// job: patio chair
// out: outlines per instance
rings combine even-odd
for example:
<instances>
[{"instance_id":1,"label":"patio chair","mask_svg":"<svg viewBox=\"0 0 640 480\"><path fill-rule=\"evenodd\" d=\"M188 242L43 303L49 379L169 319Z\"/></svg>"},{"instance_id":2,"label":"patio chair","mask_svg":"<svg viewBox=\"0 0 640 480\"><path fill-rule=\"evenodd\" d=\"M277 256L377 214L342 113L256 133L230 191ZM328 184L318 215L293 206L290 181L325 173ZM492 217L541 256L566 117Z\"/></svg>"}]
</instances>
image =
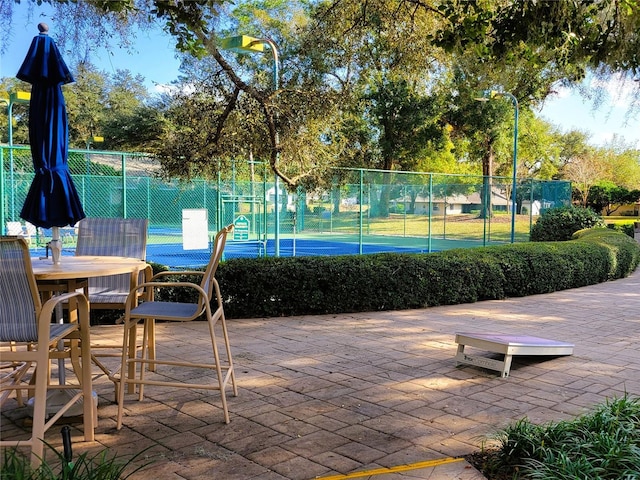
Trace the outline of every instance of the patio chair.
<instances>
[{"instance_id":1,"label":"patio chair","mask_svg":"<svg viewBox=\"0 0 640 480\"><path fill-rule=\"evenodd\" d=\"M146 249L148 220L141 218L114 218L88 217L77 223L77 235L76 256L120 256L146 260ZM92 310L105 309L124 310L127 297L131 289L137 284L148 280L151 276L151 267L140 273L137 279L128 274L89 278L88 283L87 296ZM106 358L120 358L120 344L97 343L92 346L93 358L95 364L114 381L117 396L117 388L118 382L114 378L114 371L106 366L101 359ZM149 353L152 359L155 354L154 323L152 319L144 323L144 332L143 341L148 342ZM102 353L96 353L98 349L102 349ZM107 350L119 350L111 353Z\"/></svg>"},{"instance_id":2,"label":"patio chair","mask_svg":"<svg viewBox=\"0 0 640 480\"><path fill-rule=\"evenodd\" d=\"M17 366L35 366L37 374L32 385L22 382L20 377L0 383L0 392L10 390L18 392L26 389L33 392L33 419L30 438L26 440L0 440L0 447L31 447L31 463L34 467L39 465L43 458L45 432L68 410L79 400L83 399L83 424L85 441L93 441L95 422L93 411L92 385L90 368L84 368L90 357L89 312L88 302L82 293L74 292L56 296L42 305L33 271L26 240L16 237L0 237L0 363L9 362ZM56 356L58 341L67 340L80 340L79 358L82 362L81 372L77 372L80 385L53 385L49 383L50 360ZM56 305L74 297L78 305L78 322L62 324L51 323ZM75 390L47 422L48 392L55 389ZM71 353L78 356L78 350Z\"/></svg>"},{"instance_id":3,"label":"patio chair","mask_svg":"<svg viewBox=\"0 0 640 480\"><path fill-rule=\"evenodd\" d=\"M230 422L225 392L227 384L231 381L234 397L238 395L221 293L215 274L225 246L227 236L233 229L233 225L229 225L218 232L214 240L213 250L206 271L159 272L149 282L141 284L129 294L125 311L121 374L118 395L117 429L122 427L125 385L129 384L139 385L139 400L143 399L145 385L151 385L193 389L219 390L220 394L225 423ZM132 326L145 319L150 318L172 322L188 322L203 317L208 321L212 352L198 352L198 362L185 359L153 359L146 357L143 347L142 356L133 358L126 354L130 343L136 340L131 337ZM206 374L215 372L215 381L198 383L176 382L169 378L162 380L145 378L146 367L159 366L183 367L203 370L202 379L207 378ZM194 299L192 303L155 300L155 294L162 290L177 292L181 295L191 294ZM200 285L184 281L165 281L170 275L192 275L201 277ZM226 359L223 366L215 332L217 324L221 328L226 355ZM137 290L147 289L149 299L136 306ZM138 378L133 374L125 375L131 365L140 365L140 374ZM179 355L179 351L171 350L171 358ZM176 378L178 374L172 373L171 377ZM160 377L158 372L155 378Z\"/></svg>"},{"instance_id":4,"label":"patio chair","mask_svg":"<svg viewBox=\"0 0 640 480\"><path fill-rule=\"evenodd\" d=\"M119 256L146 260L147 229L148 220L140 218L127 219L119 218L110 218L88 217L78 222L77 244L75 252L76 256ZM92 309L124 309L127 295L136 282L127 274L92 278L88 281L88 298ZM145 281L144 276L139 281Z\"/></svg>"}]
</instances>

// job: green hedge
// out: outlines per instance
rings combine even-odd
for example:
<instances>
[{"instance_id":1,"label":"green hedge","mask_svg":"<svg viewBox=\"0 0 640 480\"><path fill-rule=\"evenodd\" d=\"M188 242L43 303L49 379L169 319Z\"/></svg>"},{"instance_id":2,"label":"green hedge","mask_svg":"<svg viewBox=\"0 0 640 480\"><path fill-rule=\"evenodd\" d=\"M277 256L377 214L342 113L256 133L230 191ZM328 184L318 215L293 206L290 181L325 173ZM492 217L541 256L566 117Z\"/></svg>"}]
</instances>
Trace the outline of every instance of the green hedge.
<instances>
[{"instance_id":1,"label":"green hedge","mask_svg":"<svg viewBox=\"0 0 640 480\"><path fill-rule=\"evenodd\" d=\"M631 223L617 224L606 224L607 228L614 229L612 230L620 231L633 238L635 234L634 229L634 222L629 222Z\"/></svg>"},{"instance_id":2,"label":"green hedge","mask_svg":"<svg viewBox=\"0 0 640 480\"><path fill-rule=\"evenodd\" d=\"M228 318L244 318L407 309L538 294L588 285L628 276L640 264L640 244L622 233L603 228L578 231L572 241L531 243L452 250L428 254L395 254L391 253L356 256L303 257L244 259L232 259L221 263L217 275L225 303L225 311ZM185 301L181 292L174 290L162 300Z\"/></svg>"}]
</instances>

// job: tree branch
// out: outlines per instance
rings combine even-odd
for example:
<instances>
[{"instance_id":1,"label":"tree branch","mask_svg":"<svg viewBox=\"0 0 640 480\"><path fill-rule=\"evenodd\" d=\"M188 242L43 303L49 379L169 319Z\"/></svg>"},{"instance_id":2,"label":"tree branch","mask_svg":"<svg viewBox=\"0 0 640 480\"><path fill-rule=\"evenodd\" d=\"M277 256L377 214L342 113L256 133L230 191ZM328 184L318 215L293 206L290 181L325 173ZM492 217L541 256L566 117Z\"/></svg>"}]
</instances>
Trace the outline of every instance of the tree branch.
<instances>
[{"instance_id":1,"label":"tree branch","mask_svg":"<svg viewBox=\"0 0 640 480\"><path fill-rule=\"evenodd\" d=\"M235 108L239 94L241 90L236 86L230 100L226 106L224 112L218 120L216 130L214 137L214 143L217 144L219 142L225 122L231 113Z\"/></svg>"},{"instance_id":2,"label":"tree branch","mask_svg":"<svg viewBox=\"0 0 640 480\"><path fill-rule=\"evenodd\" d=\"M279 157L280 149L274 111L270 103L271 96L265 94L241 79L230 65L221 54L215 42L215 37L209 37L203 31L199 30L195 32L198 39L202 42L206 49L214 58L224 71L236 87L232 101L235 102L240 91L244 91L258 102L263 112L265 121L268 129L271 148L269 163L274 173L284 181L289 186L295 186L295 183L279 169ZM217 126L220 132L224 121L230 112L234 109L234 105L229 104L226 109L220 124ZM272 95L278 94L275 91Z\"/></svg>"}]
</instances>

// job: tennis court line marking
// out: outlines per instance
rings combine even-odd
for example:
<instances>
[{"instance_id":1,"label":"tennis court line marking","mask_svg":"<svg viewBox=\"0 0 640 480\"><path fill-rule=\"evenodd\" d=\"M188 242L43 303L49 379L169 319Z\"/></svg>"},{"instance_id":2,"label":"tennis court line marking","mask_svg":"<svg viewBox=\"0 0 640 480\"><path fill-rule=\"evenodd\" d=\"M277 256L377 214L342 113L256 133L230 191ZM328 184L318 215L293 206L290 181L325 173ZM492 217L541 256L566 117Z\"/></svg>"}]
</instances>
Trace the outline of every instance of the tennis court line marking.
<instances>
[{"instance_id":1,"label":"tennis court line marking","mask_svg":"<svg viewBox=\"0 0 640 480\"><path fill-rule=\"evenodd\" d=\"M350 474L343 474L326 477L315 478L317 480L343 480L369 476L393 473L425 468L435 467L441 465L463 461L463 458L459 458L447 457L448 458L419 462L387 468L380 468L371 470L354 472Z\"/></svg>"}]
</instances>

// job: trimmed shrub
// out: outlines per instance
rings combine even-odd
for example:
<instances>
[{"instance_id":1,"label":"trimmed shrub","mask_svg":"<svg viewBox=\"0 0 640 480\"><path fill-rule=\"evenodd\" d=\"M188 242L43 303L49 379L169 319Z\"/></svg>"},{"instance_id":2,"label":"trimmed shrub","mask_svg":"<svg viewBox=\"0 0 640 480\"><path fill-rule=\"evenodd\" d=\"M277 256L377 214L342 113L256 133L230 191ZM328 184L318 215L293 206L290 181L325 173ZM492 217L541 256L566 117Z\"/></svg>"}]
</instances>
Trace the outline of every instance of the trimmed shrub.
<instances>
[{"instance_id":1,"label":"trimmed shrub","mask_svg":"<svg viewBox=\"0 0 640 480\"><path fill-rule=\"evenodd\" d=\"M633 238L635 234L634 229L634 223L632 222L633 223L617 224L607 224L607 228L618 231L620 231Z\"/></svg>"},{"instance_id":2,"label":"trimmed shrub","mask_svg":"<svg viewBox=\"0 0 640 480\"><path fill-rule=\"evenodd\" d=\"M595 227L605 227L605 224L600 215L588 208L576 206L565 206L547 210L539 217L531 229L530 240L535 242L564 241L570 240L576 231Z\"/></svg>"},{"instance_id":3,"label":"trimmed shrub","mask_svg":"<svg viewBox=\"0 0 640 480\"><path fill-rule=\"evenodd\" d=\"M581 244L585 241L602 248L607 252L609 258L607 263L610 265L607 279L613 279L627 277L640 263L640 259L638 255L640 244L625 234L607 229L596 228L595 229L580 231L575 233L573 239L578 240Z\"/></svg>"},{"instance_id":4,"label":"trimmed shrub","mask_svg":"<svg viewBox=\"0 0 640 480\"><path fill-rule=\"evenodd\" d=\"M640 264L640 244L623 234L606 229L592 229L582 232L574 241L515 244L454 250L425 254L399 254L389 253L355 256L232 259L222 263L217 272L224 298L226 315L230 318L240 318L357 312L416 308L538 294L593 284L629 275Z\"/></svg>"},{"instance_id":5,"label":"trimmed shrub","mask_svg":"<svg viewBox=\"0 0 640 480\"><path fill-rule=\"evenodd\" d=\"M219 266L219 280L225 296L225 310L229 317L281 316L387 310L425 307L437 305L472 302L489 298L503 298L502 286L503 282L499 265L488 257L483 258L481 253L472 254L470 250L457 250L436 254L378 254L355 256L232 259Z\"/></svg>"},{"instance_id":6,"label":"trimmed shrub","mask_svg":"<svg viewBox=\"0 0 640 480\"><path fill-rule=\"evenodd\" d=\"M386 253L356 256L274 257L251 259L230 259L220 264L217 274L228 318L251 318L409 309L530 295L589 285L627 276L640 265L640 244L623 233L604 228L579 230L571 241L526 243L452 250L425 254L408 254ZM178 301L193 301L193 291L175 288L157 295L157 300ZM198 282L201 278L176 272L172 280ZM115 312L117 318L123 314Z\"/></svg>"}]
</instances>

